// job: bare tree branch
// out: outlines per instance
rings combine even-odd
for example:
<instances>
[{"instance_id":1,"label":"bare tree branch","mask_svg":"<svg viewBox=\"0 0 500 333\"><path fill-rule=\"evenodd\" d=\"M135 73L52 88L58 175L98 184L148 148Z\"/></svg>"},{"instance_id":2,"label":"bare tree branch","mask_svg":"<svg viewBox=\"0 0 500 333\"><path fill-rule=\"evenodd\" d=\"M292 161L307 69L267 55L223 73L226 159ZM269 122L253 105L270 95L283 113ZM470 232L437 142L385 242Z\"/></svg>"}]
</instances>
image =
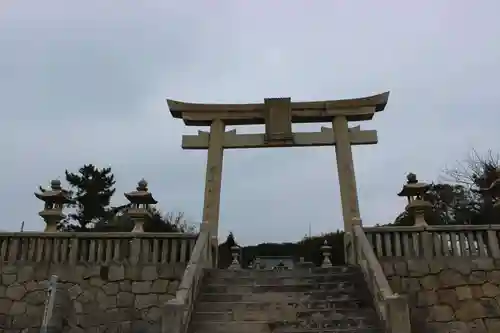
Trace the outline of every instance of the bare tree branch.
<instances>
[{"instance_id":1,"label":"bare tree branch","mask_svg":"<svg viewBox=\"0 0 500 333\"><path fill-rule=\"evenodd\" d=\"M490 150L485 154L482 155L473 149L465 160L456 162L455 166L451 168L445 168L443 172L444 174L442 178L445 182L451 182L465 186L469 188L477 189L483 183L487 183L491 181L490 173L500 167L500 154L494 153Z\"/></svg>"}]
</instances>

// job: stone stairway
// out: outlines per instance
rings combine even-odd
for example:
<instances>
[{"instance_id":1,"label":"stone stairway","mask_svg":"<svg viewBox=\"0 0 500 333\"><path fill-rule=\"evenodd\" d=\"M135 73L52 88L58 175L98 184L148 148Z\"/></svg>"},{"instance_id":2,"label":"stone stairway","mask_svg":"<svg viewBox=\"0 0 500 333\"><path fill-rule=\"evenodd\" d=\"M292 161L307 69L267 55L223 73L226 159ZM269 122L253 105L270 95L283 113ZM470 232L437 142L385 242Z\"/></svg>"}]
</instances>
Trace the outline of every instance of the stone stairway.
<instances>
[{"instance_id":1,"label":"stone stairway","mask_svg":"<svg viewBox=\"0 0 500 333\"><path fill-rule=\"evenodd\" d=\"M334 333L383 333L382 325L373 306L373 302L364 281L361 271L356 267L343 267L299 269L284 271L244 270L225 270L211 269L206 272L189 328L189 333L313 333L317 332Z\"/></svg>"}]
</instances>

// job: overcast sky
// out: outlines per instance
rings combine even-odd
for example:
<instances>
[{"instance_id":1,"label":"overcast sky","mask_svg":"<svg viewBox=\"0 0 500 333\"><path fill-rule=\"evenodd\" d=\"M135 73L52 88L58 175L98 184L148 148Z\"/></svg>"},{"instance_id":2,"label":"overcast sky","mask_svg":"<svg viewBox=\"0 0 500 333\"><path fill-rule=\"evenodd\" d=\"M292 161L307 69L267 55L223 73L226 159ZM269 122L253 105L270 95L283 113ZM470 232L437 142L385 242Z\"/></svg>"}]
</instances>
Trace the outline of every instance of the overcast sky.
<instances>
[{"instance_id":1,"label":"overcast sky","mask_svg":"<svg viewBox=\"0 0 500 333\"><path fill-rule=\"evenodd\" d=\"M436 180L444 167L466 157L471 148L500 151L499 123L500 97L500 21L500 1L387 1L284 1L179 1L159 0L137 1L1 0L0 5L0 145L2 160L0 179L0 229L19 230L21 221L26 221L26 230L42 230L44 224L37 214L43 205L33 195L39 184L46 186L52 178L63 177L65 169L75 170L86 163L112 167L117 179L116 204L125 202L122 193L133 189L143 176L149 183L162 211L184 211L192 222L201 219L206 157L206 151L182 151L181 134L193 133L199 128L186 128L180 120L172 120L164 99L169 98L193 102L262 102L265 97L291 96L292 100L318 100L360 97L391 90L388 106L371 121L360 123L363 129L378 129L379 145L353 147L362 218L366 225L391 222L403 208L406 201L396 196L410 170L424 181ZM234 150L225 152L220 224L221 239L231 230L241 244L301 239L311 223L313 233L333 231L342 227L340 201L334 147L310 148ZM320 125L294 127L300 130L318 130ZM257 131L244 126L239 132Z\"/></svg>"}]
</instances>

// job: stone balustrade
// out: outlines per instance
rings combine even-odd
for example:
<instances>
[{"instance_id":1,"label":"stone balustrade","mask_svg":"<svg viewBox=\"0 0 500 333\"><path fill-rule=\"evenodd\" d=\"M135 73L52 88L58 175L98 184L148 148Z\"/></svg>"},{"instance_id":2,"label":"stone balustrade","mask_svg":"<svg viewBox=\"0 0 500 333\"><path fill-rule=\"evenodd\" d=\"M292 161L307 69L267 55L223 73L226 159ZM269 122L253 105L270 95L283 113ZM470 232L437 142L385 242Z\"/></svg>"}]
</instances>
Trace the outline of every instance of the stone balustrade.
<instances>
[{"instance_id":1,"label":"stone balustrade","mask_svg":"<svg viewBox=\"0 0 500 333\"><path fill-rule=\"evenodd\" d=\"M367 227L363 228L378 258L387 257L426 258L430 259L437 257L487 257L500 258L499 237L500 225L447 225L429 226L418 226L398 227L394 226L376 227Z\"/></svg>"},{"instance_id":2,"label":"stone balustrade","mask_svg":"<svg viewBox=\"0 0 500 333\"><path fill-rule=\"evenodd\" d=\"M71 232L43 233L19 232L21 233L0 233L0 264L34 263L79 264L95 264L104 265L112 263L125 264L147 264L188 263L197 235L193 234L173 233L91 233Z\"/></svg>"}]
</instances>

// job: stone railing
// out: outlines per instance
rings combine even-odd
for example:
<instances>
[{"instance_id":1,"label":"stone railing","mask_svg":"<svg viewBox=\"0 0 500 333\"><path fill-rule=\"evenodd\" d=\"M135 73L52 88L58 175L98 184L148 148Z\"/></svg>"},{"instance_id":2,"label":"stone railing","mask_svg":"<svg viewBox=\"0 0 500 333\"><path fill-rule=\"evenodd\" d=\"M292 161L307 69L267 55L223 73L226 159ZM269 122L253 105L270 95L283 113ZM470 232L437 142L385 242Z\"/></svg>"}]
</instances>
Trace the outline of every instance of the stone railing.
<instances>
[{"instance_id":1,"label":"stone railing","mask_svg":"<svg viewBox=\"0 0 500 333\"><path fill-rule=\"evenodd\" d=\"M197 235L193 234L173 233L140 233L118 232L113 233L75 232L36 233L26 232L0 233L0 264L46 263L76 265L81 264L88 264L105 265L110 263L135 264L187 263L191 256Z\"/></svg>"},{"instance_id":2,"label":"stone railing","mask_svg":"<svg viewBox=\"0 0 500 333\"><path fill-rule=\"evenodd\" d=\"M408 303L406 297L394 293L391 288L370 243L369 242L359 220L353 225L352 236L353 245L351 258L353 258L355 263L360 266L367 283L373 296L378 313L383 322L384 322L389 333L411 333L410 317Z\"/></svg>"},{"instance_id":3,"label":"stone railing","mask_svg":"<svg viewBox=\"0 0 500 333\"><path fill-rule=\"evenodd\" d=\"M211 237L209 223L202 223L200 227L200 232L197 240L194 246L192 254L184 272L182 279L177 290L175 298L167 302L162 319L162 333L186 333L191 317L196 299L203 279L204 269L213 267L212 248L213 243Z\"/></svg>"},{"instance_id":4,"label":"stone railing","mask_svg":"<svg viewBox=\"0 0 500 333\"><path fill-rule=\"evenodd\" d=\"M424 258L429 259L437 257L445 257L450 256L457 257L487 257L500 258L499 237L500 225L444 225L426 226L416 226L398 227L394 226L376 227L365 227L363 229L377 257L382 258L398 257L413 258Z\"/></svg>"}]
</instances>

